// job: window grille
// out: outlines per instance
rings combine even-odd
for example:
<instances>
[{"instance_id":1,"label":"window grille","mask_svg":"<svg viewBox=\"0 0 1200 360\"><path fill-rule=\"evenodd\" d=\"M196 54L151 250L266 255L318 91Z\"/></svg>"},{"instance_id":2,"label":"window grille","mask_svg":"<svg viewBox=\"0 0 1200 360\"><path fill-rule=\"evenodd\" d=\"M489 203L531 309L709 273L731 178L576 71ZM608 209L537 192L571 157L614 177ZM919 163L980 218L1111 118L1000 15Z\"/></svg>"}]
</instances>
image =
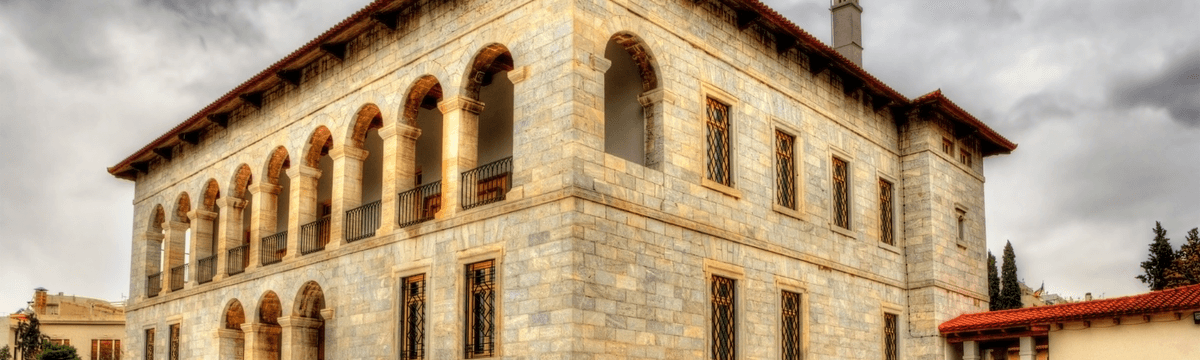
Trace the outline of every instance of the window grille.
<instances>
[{"instance_id":1,"label":"window grille","mask_svg":"<svg viewBox=\"0 0 1200 360\"><path fill-rule=\"evenodd\" d=\"M836 157L832 159L833 167L833 182L834 222L836 226L848 229L850 228L849 207L848 167L847 162Z\"/></svg>"},{"instance_id":2,"label":"window grille","mask_svg":"<svg viewBox=\"0 0 1200 360\"><path fill-rule=\"evenodd\" d=\"M416 275L405 278L402 290L403 301L402 328L402 359L407 360L424 359L424 351L425 281L424 275Z\"/></svg>"},{"instance_id":3,"label":"window grille","mask_svg":"<svg viewBox=\"0 0 1200 360\"><path fill-rule=\"evenodd\" d=\"M894 225L893 184L880 178L879 182L880 226L880 237L882 242L889 245L895 245Z\"/></svg>"},{"instance_id":4,"label":"window grille","mask_svg":"<svg viewBox=\"0 0 1200 360\"><path fill-rule=\"evenodd\" d=\"M897 320L897 315L888 313L884 313L884 360L898 360Z\"/></svg>"},{"instance_id":5,"label":"window grille","mask_svg":"<svg viewBox=\"0 0 1200 360\"><path fill-rule=\"evenodd\" d=\"M713 99L707 98L707 179L726 185L730 185L730 160L729 155L730 151L729 136L729 107Z\"/></svg>"},{"instance_id":6,"label":"window grille","mask_svg":"<svg viewBox=\"0 0 1200 360\"><path fill-rule=\"evenodd\" d=\"M495 288L495 272L494 261L489 260L468 265L466 282L468 286L466 316L468 323L466 329L466 358L472 358L489 357L495 355L495 317L494 308Z\"/></svg>"},{"instance_id":7,"label":"window grille","mask_svg":"<svg viewBox=\"0 0 1200 360\"><path fill-rule=\"evenodd\" d=\"M736 324L735 317L735 295L734 280L718 276L712 276L712 360L733 360L735 355L735 328Z\"/></svg>"},{"instance_id":8,"label":"window grille","mask_svg":"<svg viewBox=\"0 0 1200 360\"><path fill-rule=\"evenodd\" d=\"M942 151L946 154L952 156L953 143L951 140L943 138L942 147Z\"/></svg>"},{"instance_id":9,"label":"window grille","mask_svg":"<svg viewBox=\"0 0 1200 360\"><path fill-rule=\"evenodd\" d=\"M794 157L794 146L795 138L792 136L777 130L775 134L777 171L776 172L777 204L790 209L796 209L796 204L795 166Z\"/></svg>"},{"instance_id":10,"label":"window grille","mask_svg":"<svg viewBox=\"0 0 1200 360\"><path fill-rule=\"evenodd\" d=\"M147 276L147 297L151 298L157 296L161 292L162 288L162 272L158 272Z\"/></svg>"},{"instance_id":11,"label":"window grille","mask_svg":"<svg viewBox=\"0 0 1200 360\"><path fill-rule=\"evenodd\" d=\"M803 358L802 336L802 301L801 294L787 291L782 292L782 330L783 360L799 360Z\"/></svg>"},{"instance_id":12,"label":"window grille","mask_svg":"<svg viewBox=\"0 0 1200 360\"><path fill-rule=\"evenodd\" d=\"M120 340L101 340L93 339L91 343L91 355L90 359L95 360L120 360L121 349L120 348Z\"/></svg>"},{"instance_id":13,"label":"window grille","mask_svg":"<svg viewBox=\"0 0 1200 360\"><path fill-rule=\"evenodd\" d=\"M144 360L153 360L154 358L155 329L146 329L145 332L145 341L144 356Z\"/></svg>"},{"instance_id":14,"label":"window grille","mask_svg":"<svg viewBox=\"0 0 1200 360\"><path fill-rule=\"evenodd\" d=\"M169 328L169 351L168 360L180 360L180 324L171 324Z\"/></svg>"}]
</instances>

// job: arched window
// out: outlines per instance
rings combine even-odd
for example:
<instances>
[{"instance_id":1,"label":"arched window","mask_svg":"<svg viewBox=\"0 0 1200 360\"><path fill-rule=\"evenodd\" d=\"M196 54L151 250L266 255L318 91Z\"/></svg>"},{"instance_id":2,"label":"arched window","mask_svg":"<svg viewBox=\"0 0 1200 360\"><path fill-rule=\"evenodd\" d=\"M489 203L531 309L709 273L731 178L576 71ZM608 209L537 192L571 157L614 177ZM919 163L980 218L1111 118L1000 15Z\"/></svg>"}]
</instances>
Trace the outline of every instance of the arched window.
<instances>
[{"instance_id":1,"label":"arched window","mask_svg":"<svg viewBox=\"0 0 1200 360\"><path fill-rule=\"evenodd\" d=\"M413 85L407 95L402 114L403 123L410 127L418 129L419 133L413 145L414 157L411 169L413 187L400 193L398 201L399 226L403 227L433 219L441 205L442 151L442 139L443 113L437 108L442 99L442 87L438 80L429 74L417 80Z\"/></svg>"},{"instance_id":2,"label":"arched window","mask_svg":"<svg viewBox=\"0 0 1200 360\"><path fill-rule=\"evenodd\" d=\"M166 215L162 205L156 205L153 211L145 234L144 253L144 264L143 268L146 275L146 297L153 297L161 293L162 285L162 275L165 258L164 254L166 241L164 241L166 236L164 227L166 220Z\"/></svg>"},{"instance_id":3,"label":"arched window","mask_svg":"<svg viewBox=\"0 0 1200 360\"><path fill-rule=\"evenodd\" d=\"M248 344L245 350L254 352L253 359L279 359L281 355L282 343L282 337L279 319L282 315L282 306L278 297L273 291L267 291L263 296L259 303L256 319L258 324L260 324L256 338L257 344Z\"/></svg>"},{"instance_id":4,"label":"arched window","mask_svg":"<svg viewBox=\"0 0 1200 360\"><path fill-rule=\"evenodd\" d=\"M250 166L246 164L241 164L234 173L230 185L230 201L227 201L227 206L232 206L227 212L230 218L227 222L231 228L223 230L226 234L224 247L225 251L224 258L224 264L217 264L217 266L225 266L225 274L232 275L244 272L249 263L249 247L253 204L249 188L253 183L253 179Z\"/></svg>"},{"instance_id":5,"label":"arched window","mask_svg":"<svg viewBox=\"0 0 1200 360\"><path fill-rule=\"evenodd\" d=\"M662 150L661 131L656 127L659 122L655 116L656 98L651 92L659 88L652 57L640 40L634 35L626 33L619 33L612 36L607 43L605 50L605 58L612 62L605 74L605 141L604 146L605 152L640 165L653 166L661 163Z\"/></svg>"},{"instance_id":6,"label":"arched window","mask_svg":"<svg viewBox=\"0 0 1200 360\"><path fill-rule=\"evenodd\" d=\"M203 196L202 207L196 213L196 221L194 225L193 238L195 262L195 271L197 283L206 283L212 281L216 273L216 255L218 235L220 230L220 210L218 204L221 194L216 179L209 179L202 192Z\"/></svg>"},{"instance_id":7,"label":"arched window","mask_svg":"<svg viewBox=\"0 0 1200 360\"><path fill-rule=\"evenodd\" d=\"M469 72L465 94L469 98L482 104L482 108L478 114L478 135L475 158L478 166L473 169L464 169L462 177L462 208L467 209L481 205L503 200L506 194L511 187L513 138L513 84L506 75L514 68L513 59L507 48L499 44L493 44L484 48L475 58Z\"/></svg>"},{"instance_id":8,"label":"arched window","mask_svg":"<svg viewBox=\"0 0 1200 360\"><path fill-rule=\"evenodd\" d=\"M299 182L299 192L298 217L300 225L299 248L300 254L307 254L323 250L330 239L330 231L332 207L332 189L333 161L329 154L333 148L334 144L330 131L325 126L319 126L310 137L306 147L303 167L293 172L298 174L299 179L293 179Z\"/></svg>"},{"instance_id":9,"label":"arched window","mask_svg":"<svg viewBox=\"0 0 1200 360\"><path fill-rule=\"evenodd\" d=\"M168 271L167 282L171 291L182 290L187 279L187 264L190 259L190 247L192 239L190 214L192 209L189 195L185 192L179 195L173 215L173 220L168 225L166 231L166 270Z\"/></svg>"},{"instance_id":10,"label":"arched window","mask_svg":"<svg viewBox=\"0 0 1200 360\"><path fill-rule=\"evenodd\" d=\"M234 299L228 303L222 316L220 329L225 331L218 331L217 335L219 339L219 359L233 359L237 360L244 359L245 344L244 341L245 337L241 326L246 322L246 317L245 312L241 304L238 300Z\"/></svg>"},{"instance_id":11,"label":"arched window","mask_svg":"<svg viewBox=\"0 0 1200 360\"><path fill-rule=\"evenodd\" d=\"M286 171L290 168L290 158L287 151L282 145L273 150L265 167L266 183L257 187L262 207L260 213L255 215L259 217L258 224L262 227L258 230L261 237L258 244L259 260L262 265L279 263L286 254L288 222L290 207L290 192L292 182ZM251 257L255 256L252 251Z\"/></svg>"},{"instance_id":12,"label":"arched window","mask_svg":"<svg viewBox=\"0 0 1200 360\"><path fill-rule=\"evenodd\" d=\"M326 327L321 313L325 308L325 299L322 288L315 282L309 281L302 286L297 295L294 303L293 316L309 320L296 323L290 330L298 333L290 335L292 339L299 339L299 343L293 347L300 353L292 355L302 359L325 359L325 333Z\"/></svg>"},{"instance_id":13,"label":"arched window","mask_svg":"<svg viewBox=\"0 0 1200 360\"><path fill-rule=\"evenodd\" d=\"M346 179L341 198L345 213L342 219L344 232L343 237L349 242L373 237L380 224L383 171L383 141L378 132L384 123L379 108L373 104L367 104L362 107L356 115L340 160L345 171L344 175ZM359 179L358 183L354 184L355 179Z\"/></svg>"}]
</instances>

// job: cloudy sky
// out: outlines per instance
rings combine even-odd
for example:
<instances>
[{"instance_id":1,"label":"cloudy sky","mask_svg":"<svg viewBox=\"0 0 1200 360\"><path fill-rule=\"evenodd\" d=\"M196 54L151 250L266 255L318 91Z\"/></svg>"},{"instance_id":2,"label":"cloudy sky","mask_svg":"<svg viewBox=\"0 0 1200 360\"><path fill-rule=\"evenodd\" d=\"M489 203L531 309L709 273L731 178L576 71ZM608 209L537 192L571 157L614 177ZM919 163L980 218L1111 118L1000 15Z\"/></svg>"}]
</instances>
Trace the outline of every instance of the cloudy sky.
<instances>
[{"instance_id":1,"label":"cloudy sky","mask_svg":"<svg viewBox=\"0 0 1200 360\"><path fill-rule=\"evenodd\" d=\"M937 88L1020 146L1014 154L986 159L988 248L999 255L1007 239L1016 247L1021 278L1035 286L1044 281L1048 291L1078 297L1086 292L1113 297L1145 291L1137 279L1155 221L1161 221L1177 247L1187 229L1200 226L1200 26L1200 1L1160 0L1152 3L1116 0L864 0L865 68L910 99ZM110 177L105 170L245 80L369 2L304 0L250 1L132 0L84 1L0 0L0 146L5 152L0 170L0 314L17 310L30 299L34 287L117 301L127 296L132 219L132 183ZM766 2L820 39L830 39L829 0L775 0Z\"/></svg>"}]
</instances>

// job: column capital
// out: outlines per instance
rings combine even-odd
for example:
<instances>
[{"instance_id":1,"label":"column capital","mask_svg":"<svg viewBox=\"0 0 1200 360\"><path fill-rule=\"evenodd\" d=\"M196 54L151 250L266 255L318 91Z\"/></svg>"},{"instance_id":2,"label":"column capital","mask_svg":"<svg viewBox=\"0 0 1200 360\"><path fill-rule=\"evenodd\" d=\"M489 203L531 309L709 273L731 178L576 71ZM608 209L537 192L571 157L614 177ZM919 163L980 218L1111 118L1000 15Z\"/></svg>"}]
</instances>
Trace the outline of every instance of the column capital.
<instances>
[{"instance_id":1,"label":"column capital","mask_svg":"<svg viewBox=\"0 0 1200 360\"><path fill-rule=\"evenodd\" d=\"M188 213L189 218L192 219L207 220L211 220L215 219L218 215L216 212L200 209L195 209Z\"/></svg>"},{"instance_id":2,"label":"column capital","mask_svg":"<svg viewBox=\"0 0 1200 360\"><path fill-rule=\"evenodd\" d=\"M517 67L507 73L508 78L514 85L519 83L529 78L530 74L529 65ZM608 59L598 58L608 63L605 65L601 64L605 69L600 71L603 72L607 70L608 66L611 66L611 61L606 60Z\"/></svg>"},{"instance_id":3,"label":"column capital","mask_svg":"<svg viewBox=\"0 0 1200 360\"><path fill-rule=\"evenodd\" d=\"M594 54L586 53L586 58L582 61L592 69L601 73L606 73L608 69L611 69L612 61L607 59L602 56L598 56ZM510 72L510 77L512 76L512 72Z\"/></svg>"},{"instance_id":4,"label":"column capital","mask_svg":"<svg viewBox=\"0 0 1200 360\"><path fill-rule=\"evenodd\" d=\"M157 241L162 241L166 236L162 233L148 232L144 232L137 236L138 241L148 241L152 240Z\"/></svg>"},{"instance_id":5,"label":"column capital","mask_svg":"<svg viewBox=\"0 0 1200 360\"><path fill-rule=\"evenodd\" d=\"M655 89L650 90L643 93L638 96L638 101L644 106L650 106L650 105L663 102L666 91L660 87Z\"/></svg>"},{"instance_id":6,"label":"column capital","mask_svg":"<svg viewBox=\"0 0 1200 360\"><path fill-rule=\"evenodd\" d=\"M263 192L273 194L277 194L281 192L282 186L274 184L266 183L257 183L248 186L248 190L252 194L258 194Z\"/></svg>"},{"instance_id":7,"label":"column capital","mask_svg":"<svg viewBox=\"0 0 1200 360\"><path fill-rule=\"evenodd\" d=\"M287 169L286 174L292 179L296 179L300 177L314 178L319 178L322 172L318 169L304 165L297 165Z\"/></svg>"},{"instance_id":8,"label":"column capital","mask_svg":"<svg viewBox=\"0 0 1200 360\"><path fill-rule=\"evenodd\" d=\"M319 311L322 318L326 321L328 321L334 319L335 315L335 310L332 308L326 308Z\"/></svg>"},{"instance_id":9,"label":"column capital","mask_svg":"<svg viewBox=\"0 0 1200 360\"><path fill-rule=\"evenodd\" d=\"M225 328L221 327L215 332L214 337L219 338L232 339L243 338L243 330L237 330Z\"/></svg>"},{"instance_id":10,"label":"column capital","mask_svg":"<svg viewBox=\"0 0 1200 360\"><path fill-rule=\"evenodd\" d=\"M169 231L185 231L190 229L190 223L177 221L168 221L164 223L163 228Z\"/></svg>"},{"instance_id":11,"label":"column capital","mask_svg":"<svg viewBox=\"0 0 1200 360\"><path fill-rule=\"evenodd\" d=\"M468 98L460 95L455 97L447 98L438 103L439 110L444 114L458 110L462 110L477 114L481 113L485 104L477 100Z\"/></svg>"},{"instance_id":12,"label":"column capital","mask_svg":"<svg viewBox=\"0 0 1200 360\"><path fill-rule=\"evenodd\" d=\"M286 317L281 317L277 319L281 327L286 328L317 328L321 326L322 322L316 319L298 316L290 316Z\"/></svg>"},{"instance_id":13,"label":"column capital","mask_svg":"<svg viewBox=\"0 0 1200 360\"><path fill-rule=\"evenodd\" d=\"M366 159L370 153L367 150L353 147L349 147L343 146L330 150L329 155L334 160L340 160L343 158L348 158L361 161Z\"/></svg>"},{"instance_id":14,"label":"column capital","mask_svg":"<svg viewBox=\"0 0 1200 360\"><path fill-rule=\"evenodd\" d=\"M247 201L242 199L231 197L223 197L216 200L216 205L223 209L240 209L245 207Z\"/></svg>"},{"instance_id":15,"label":"column capital","mask_svg":"<svg viewBox=\"0 0 1200 360\"><path fill-rule=\"evenodd\" d=\"M421 129L405 124L388 124L379 130L379 135L385 140L397 135L412 139L417 139L421 133Z\"/></svg>"}]
</instances>

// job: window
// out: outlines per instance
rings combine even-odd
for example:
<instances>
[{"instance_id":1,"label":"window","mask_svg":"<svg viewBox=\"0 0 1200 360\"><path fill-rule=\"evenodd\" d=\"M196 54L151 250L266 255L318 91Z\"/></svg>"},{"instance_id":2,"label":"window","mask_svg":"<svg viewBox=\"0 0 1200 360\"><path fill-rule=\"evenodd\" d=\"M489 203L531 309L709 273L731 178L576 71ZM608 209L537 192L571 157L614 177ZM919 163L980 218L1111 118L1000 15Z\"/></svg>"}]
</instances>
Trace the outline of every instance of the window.
<instances>
[{"instance_id":1,"label":"window","mask_svg":"<svg viewBox=\"0 0 1200 360\"><path fill-rule=\"evenodd\" d=\"M707 134L706 138L707 160L707 166L706 179L728 186L731 186L730 166L731 162L729 156L730 152L729 131L729 106L708 97L706 106L707 112Z\"/></svg>"},{"instance_id":2,"label":"window","mask_svg":"<svg viewBox=\"0 0 1200 360\"><path fill-rule=\"evenodd\" d=\"M719 276L712 276L712 360L732 360L735 356L736 327L735 310L735 280Z\"/></svg>"},{"instance_id":3,"label":"window","mask_svg":"<svg viewBox=\"0 0 1200 360\"><path fill-rule=\"evenodd\" d=\"M795 137L776 129L775 136L776 158L776 182L777 204L790 209L796 209L795 161L794 160Z\"/></svg>"},{"instance_id":4,"label":"window","mask_svg":"<svg viewBox=\"0 0 1200 360\"><path fill-rule=\"evenodd\" d=\"M840 158L832 157L833 171L833 219L836 226L848 229L850 228L849 193L848 178L848 163Z\"/></svg>"},{"instance_id":5,"label":"window","mask_svg":"<svg viewBox=\"0 0 1200 360\"><path fill-rule=\"evenodd\" d=\"M489 357L495 355L495 314L494 310L495 290L495 268L493 259L468 265L466 277L467 290L466 299L466 316L467 322L465 338L466 342L466 358L472 358Z\"/></svg>"},{"instance_id":6,"label":"window","mask_svg":"<svg viewBox=\"0 0 1200 360\"><path fill-rule=\"evenodd\" d=\"M972 154L969 152L965 150L960 150L960 154L959 159L960 163L961 163L969 167L973 166L972 165Z\"/></svg>"},{"instance_id":7,"label":"window","mask_svg":"<svg viewBox=\"0 0 1200 360\"><path fill-rule=\"evenodd\" d=\"M70 340L68 339L50 339L50 343L53 345L65 345L69 346L70 344Z\"/></svg>"},{"instance_id":8,"label":"window","mask_svg":"<svg viewBox=\"0 0 1200 360\"><path fill-rule=\"evenodd\" d=\"M145 330L145 339L144 360L153 360L154 358L155 329L151 328Z\"/></svg>"},{"instance_id":9,"label":"window","mask_svg":"<svg viewBox=\"0 0 1200 360\"><path fill-rule=\"evenodd\" d=\"M782 291L782 336L781 340L782 346L782 358L785 360L799 360L803 358L802 305L802 301L801 294L788 291Z\"/></svg>"},{"instance_id":10,"label":"window","mask_svg":"<svg viewBox=\"0 0 1200 360\"><path fill-rule=\"evenodd\" d=\"M895 245L894 224L894 213L893 196L894 198L893 184L887 180L879 179L879 193L880 215L880 236L881 242L890 245Z\"/></svg>"},{"instance_id":11,"label":"window","mask_svg":"<svg viewBox=\"0 0 1200 360\"><path fill-rule=\"evenodd\" d=\"M95 360L119 360L121 357L121 353L120 340L103 340L93 339L91 342L91 355L90 359Z\"/></svg>"},{"instance_id":12,"label":"window","mask_svg":"<svg viewBox=\"0 0 1200 360\"><path fill-rule=\"evenodd\" d=\"M965 242L966 238L965 220L966 220L965 216L966 214L964 210L958 209L956 212L957 235L957 239L960 243Z\"/></svg>"},{"instance_id":13,"label":"window","mask_svg":"<svg viewBox=\"0 0 1200 360\"><path fill-rule=\"evenodd\" d=\"M402 322L402 352L401 359L410 360L424 358L424 347L425 283L424 274L403 278L402 299L403 303L401 316Z\"/></svg>"},{"instance_id":14,"label":"window","mask_svg":"<svg viewBox=\"0 0 1200 360\"><path fill-rule=\"evenodd\" d=\"M169 327L169 351L168 360L180 360L180 324L171 324Z\"/></svg>"},{"instance_id":15,"label":"window","mask_svg":"<svg viewBox=\"0 0 1200 360\"><path fill-rule=\"evenodd\" d=\"M952 156L952 152L954 144L953 141L949 140L950 139L943 138L942 147L942 151L946 154Z\"/></svg>"},{"instance_id":16,"label":"window","mask_svg":"<svg viewBox=\"0 0 1200 360\"><path fill-rule=\"evenodd\" d=\"M883 345L884 355L884 360L898 360L897 318L897 314L884 313Z\"/></svg>"}]
</instances>

